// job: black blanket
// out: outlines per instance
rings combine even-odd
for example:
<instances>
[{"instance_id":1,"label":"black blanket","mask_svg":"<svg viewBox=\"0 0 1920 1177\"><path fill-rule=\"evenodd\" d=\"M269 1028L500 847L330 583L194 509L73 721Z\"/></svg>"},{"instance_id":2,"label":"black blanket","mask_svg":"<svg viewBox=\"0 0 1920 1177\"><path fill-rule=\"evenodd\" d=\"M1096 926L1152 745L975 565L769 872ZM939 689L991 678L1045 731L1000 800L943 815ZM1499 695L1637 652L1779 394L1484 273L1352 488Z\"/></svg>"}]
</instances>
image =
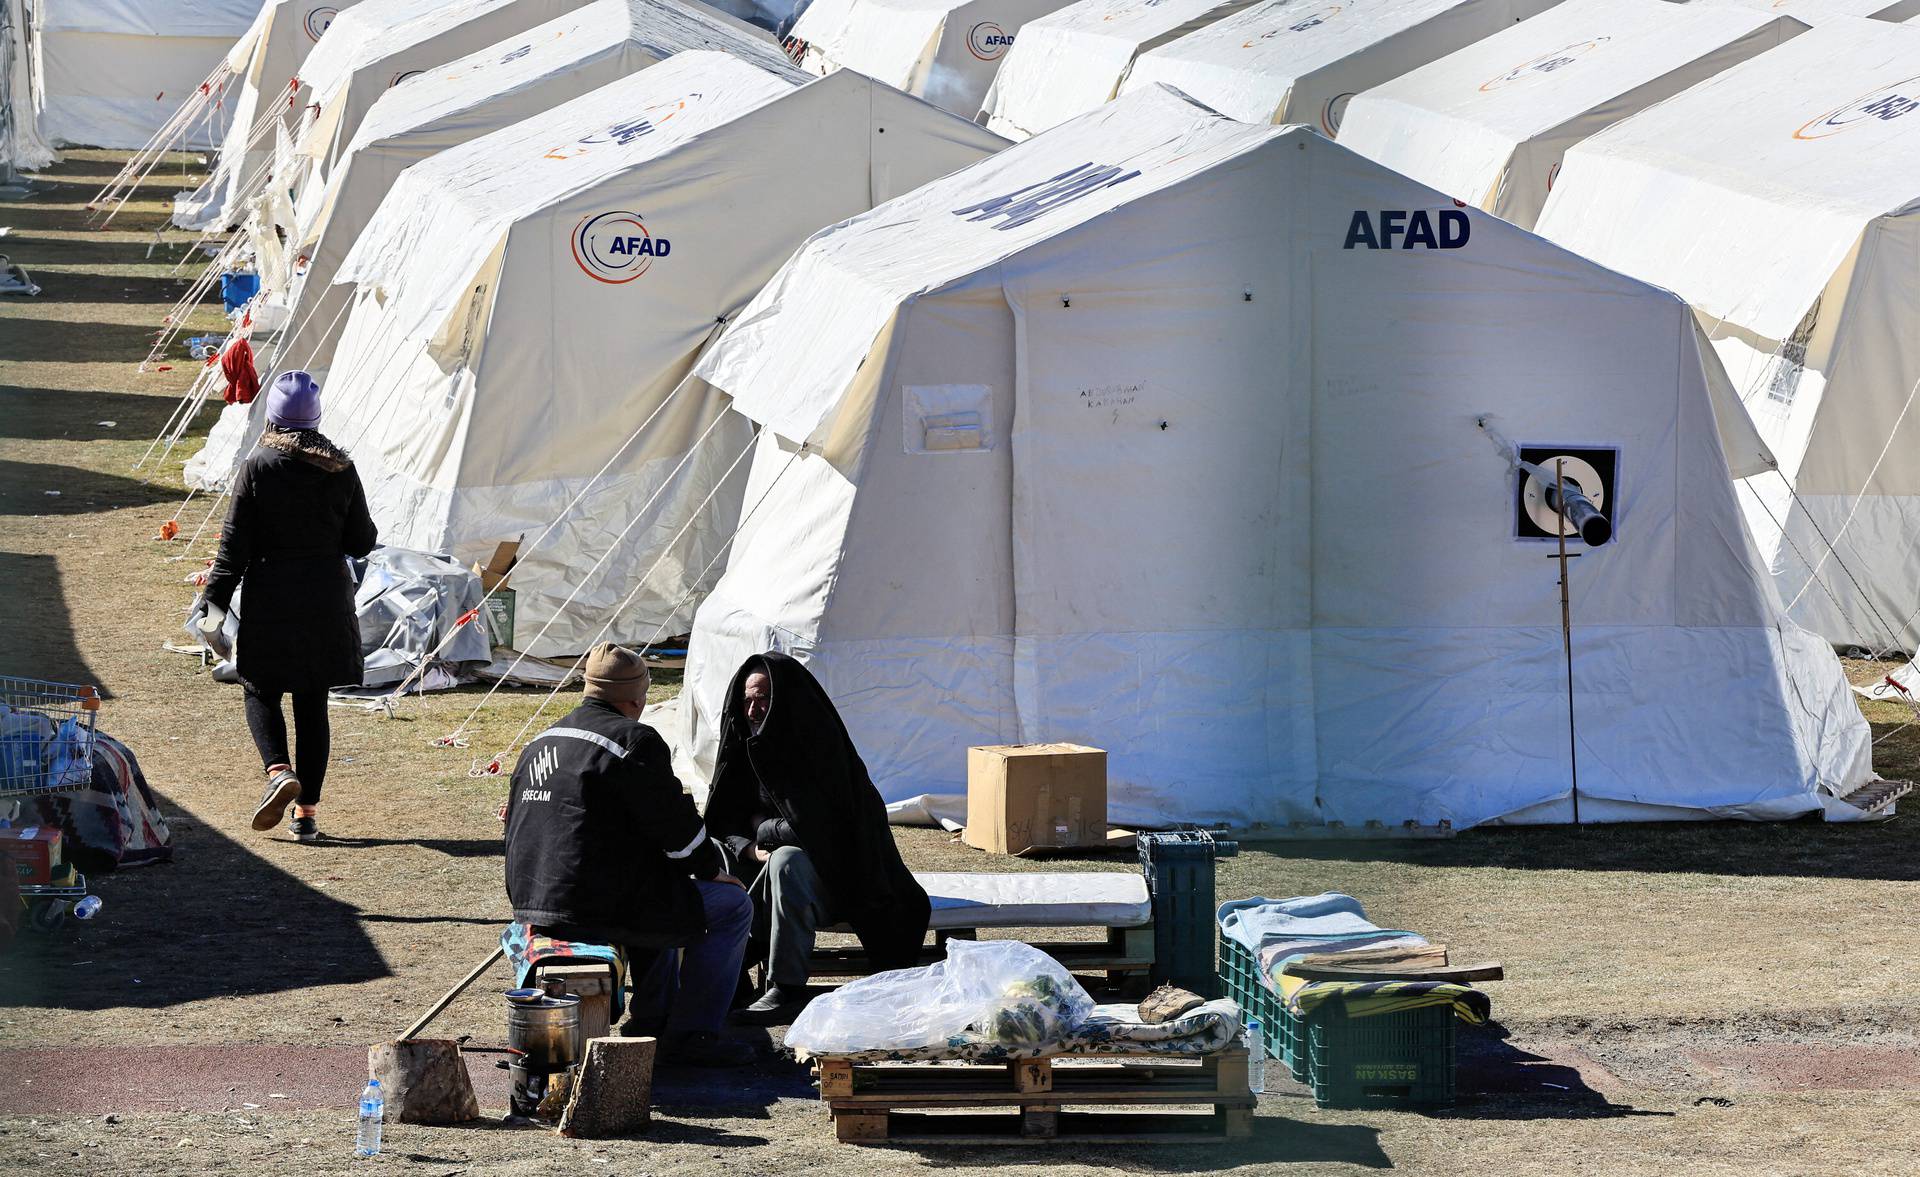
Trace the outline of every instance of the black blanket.
<instances>
[{"instance_id":1,"label":"black blanket","mask_svg":"<svg viewBox=\"0 0 1920 1177\"><path fill-rule=\"evenodd\" d=\"M705 820L711 836L755 838L762 783L825 883L836 915L851 925L875 966L883 970L915 965L929 921L930 900L902 861L888 825L884 804L828 695L804 666L786 655L770 652L749 658L732 679L721 723L721 742ZM767 673L772 683L769 714L759 734L752 733L743 708L744 681L755 671Z\"/></svg>"}]
</instances>

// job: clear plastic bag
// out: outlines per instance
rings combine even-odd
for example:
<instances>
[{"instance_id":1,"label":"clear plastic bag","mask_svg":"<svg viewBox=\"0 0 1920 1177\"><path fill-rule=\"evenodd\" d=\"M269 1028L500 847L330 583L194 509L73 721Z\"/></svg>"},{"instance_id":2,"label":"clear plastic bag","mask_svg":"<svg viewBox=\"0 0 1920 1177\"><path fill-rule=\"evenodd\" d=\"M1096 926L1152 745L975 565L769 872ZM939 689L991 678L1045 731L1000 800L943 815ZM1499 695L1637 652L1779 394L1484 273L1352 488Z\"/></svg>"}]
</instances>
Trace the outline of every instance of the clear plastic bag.
<instances>
[{"instance_id":1,"label":"clear plastic bag","mask_svg":"<svg viewBox=\"0 0 1920 1177\"><path fill-rule=\"evenodd\" d=\"M930 966L887 972L856 980L814 1000L798 1017L784 1041L802 1057L882 1050L906 1050L983 1042L1028 1048L1059 1041L1085 1020L1094 1007L1090 997L1066 969L1046 953L1020 941L949 941L946 960Z\"/></svg>"}]
</instances>

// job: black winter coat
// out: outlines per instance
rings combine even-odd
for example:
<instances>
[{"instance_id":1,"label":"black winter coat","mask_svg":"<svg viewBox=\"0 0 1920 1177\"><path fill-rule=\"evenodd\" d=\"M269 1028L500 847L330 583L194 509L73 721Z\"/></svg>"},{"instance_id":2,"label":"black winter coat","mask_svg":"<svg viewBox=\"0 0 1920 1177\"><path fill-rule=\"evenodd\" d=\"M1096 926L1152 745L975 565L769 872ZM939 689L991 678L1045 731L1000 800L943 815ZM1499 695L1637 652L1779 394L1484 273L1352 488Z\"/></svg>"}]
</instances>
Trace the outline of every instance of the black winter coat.
<instances>
[{"instance_id":1,"label":"black winter coat","mask_svg":"<svg viewBox=\"0 0 1920 1177\"><path fill-rule=\"evenodd\" d=\"M930 899L902 860L888 824L885 806L827 693L800 662L771 651L748 659L732 679L721 721L721 742L706 817L709 831L737 847L790 837L804 850L825 883L835 915L851 925L878 970L916 965L930 918ZM760 733L752 734L743 709L745 679L756 670L768 673L772 684L769 713ZM762 786L779 814L763 813Z\"/></svg>"},{"instance_id":2,"label":"black winter coat","mask_svg":"<svg viewBox=\"0 0 1920 1177\"><path fill-rule=\"evenodd\" d=\"M568 940L647 947L682 946L706 930L703 905L692 879L711 879L724 869L720 850L709 838L694 804L672 773L667 745L652 728L625 717L607 702L591 698L530 742L521 755L512 776L505 832L506 886L516 919Z\"/></svg>"},{"instance_id":3,"label":"black winter coat","mask_svg":"<svg viewBox=\"0 0 1920 1177\"><path fill-rule=\"evenodd\" d=\"M290 431L269 427L234 478L230 509L205 590L205 599L225 610L244 581L237 654L239 676L267 691L300 691L361 684L363 665L348 557L364 557L378 542L362 486L348 455L314 430Z\"/></svg>"}]
</instances>

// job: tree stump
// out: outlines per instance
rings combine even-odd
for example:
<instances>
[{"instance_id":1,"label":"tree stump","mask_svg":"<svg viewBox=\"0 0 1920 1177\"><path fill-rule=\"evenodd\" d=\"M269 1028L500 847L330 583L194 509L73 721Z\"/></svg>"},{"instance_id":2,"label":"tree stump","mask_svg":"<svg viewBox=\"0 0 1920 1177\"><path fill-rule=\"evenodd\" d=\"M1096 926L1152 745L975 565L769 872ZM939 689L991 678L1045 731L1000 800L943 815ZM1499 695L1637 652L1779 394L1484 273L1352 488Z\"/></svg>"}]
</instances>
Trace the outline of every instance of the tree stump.
<instances>
[{"instance_id":1,"label":"tree stump","mask_svg":"<svg viewBox=\"0 0 1920 1177\"><path fill-rule=\"evenodd\" d=\"M591 1040L576 1073L573 1089L559 1125L560 1134L570 1137L599 1138L626 1135L640 1131L648 1125L656 1039L605 1037Z\"/></svg>"},{"instance_id":2,"label":"tree stump","mask_svg":"<svg viewBox=\"0 0 1920 1177\"><path fill-rule=\"evenodd\" d=\"M368 1060L369 1076L379 1081L385 1097L385 1119L389 1121L434 1125L459 1124L479 1118L480 1110L467 1068L456 1042L449 1040L408 1039L371 1046Z\"/></svg>"}]
</instances>

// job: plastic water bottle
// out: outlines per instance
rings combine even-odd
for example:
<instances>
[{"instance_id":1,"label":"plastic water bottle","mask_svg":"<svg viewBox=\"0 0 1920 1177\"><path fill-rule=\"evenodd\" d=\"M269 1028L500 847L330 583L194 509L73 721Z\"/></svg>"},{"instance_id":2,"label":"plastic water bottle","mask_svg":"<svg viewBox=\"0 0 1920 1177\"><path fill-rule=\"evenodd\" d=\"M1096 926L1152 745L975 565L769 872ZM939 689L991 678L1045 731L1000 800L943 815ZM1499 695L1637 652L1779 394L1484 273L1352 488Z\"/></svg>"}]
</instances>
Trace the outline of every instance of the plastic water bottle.
<instances>
[{"instance_id":1,"label":"plastic water bottle","mask_svg":"<svg viewBox=\"0 0 1920 1177\"><path fill-rule=\"evenodd\" d=\"M1248 1070L1249 1086L1252 1093L1260 1094L1265 1092L1264 1078L1267 1055L1262 1024L1258 1018L1248 1018L1246 1024L1246 1034L1248 1045Z\"/></svg>"},{"instance_id":2,"label":"plastic water bottle","mask_svg":"<svg viewBox=\"0 0 1920 1177\"><path fill-rule=\"evenodd\" d=\"M376 1156L381 1150L384 1112L384 1098L378 1079L369 1081L362 1094L359 1105L358 1130L355 1151L358 1156Z\"/></svg>"},{"instance_id":3,"label":"plastic water bottle","mask_svg":"<svg viewBox=\"0 0 1920 1177\"><path fill-rule=\"evenodd\" d=\"M93 918L98 912L102 905L102 900L96 895L87 895L73 905L72 913L76 919L84 921Z\"/></svg>"}]
</instances>

